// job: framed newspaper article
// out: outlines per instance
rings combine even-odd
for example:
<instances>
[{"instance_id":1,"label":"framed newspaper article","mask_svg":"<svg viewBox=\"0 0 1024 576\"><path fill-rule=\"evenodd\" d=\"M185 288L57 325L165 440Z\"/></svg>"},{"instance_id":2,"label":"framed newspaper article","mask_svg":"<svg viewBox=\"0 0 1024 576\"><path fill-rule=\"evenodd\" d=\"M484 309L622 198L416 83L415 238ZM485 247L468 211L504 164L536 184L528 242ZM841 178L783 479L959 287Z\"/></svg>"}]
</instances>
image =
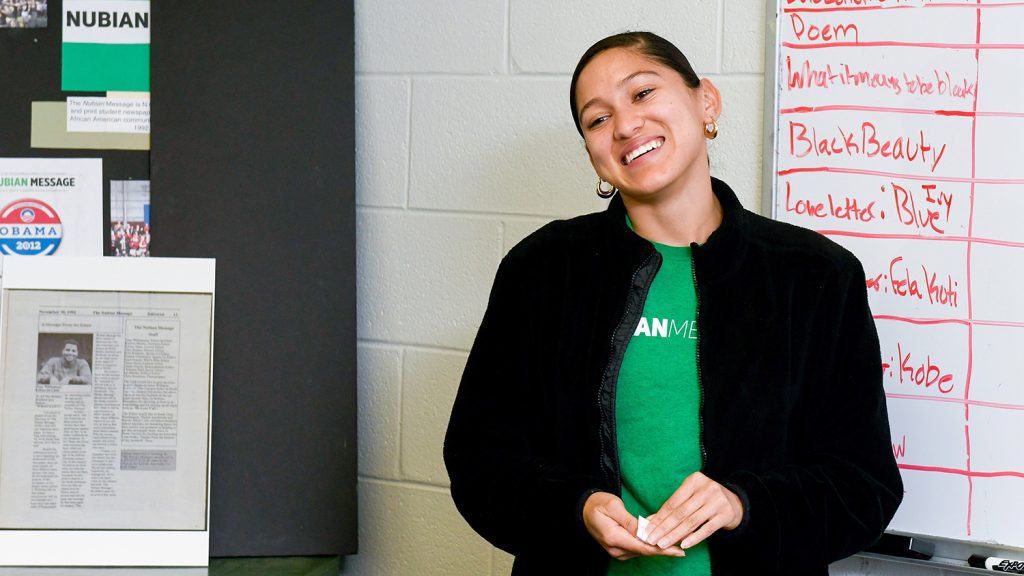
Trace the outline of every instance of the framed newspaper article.
<instances>
[{"instance_id":1,"label":"framed newspaper article","mask_svg":"<svg viewBox=\"0 0 1024 576\"><path fill-rule=\"evenodd\" d=\"M0 566L208 566L209 551L209 492L215 261L204 259L26 258L12 257L0 259Z\"/></svg>"}]
</instances>

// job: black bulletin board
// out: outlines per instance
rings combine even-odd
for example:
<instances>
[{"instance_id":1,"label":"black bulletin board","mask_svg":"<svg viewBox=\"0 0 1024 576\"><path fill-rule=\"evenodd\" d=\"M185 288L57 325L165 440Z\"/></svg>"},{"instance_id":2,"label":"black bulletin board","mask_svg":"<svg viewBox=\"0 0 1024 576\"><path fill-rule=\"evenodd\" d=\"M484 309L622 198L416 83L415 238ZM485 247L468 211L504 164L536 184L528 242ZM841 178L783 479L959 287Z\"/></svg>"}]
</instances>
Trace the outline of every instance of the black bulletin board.
<instances>
[{"instance_id":1,"label":"black bulletin board","mask_svg":"<svg viewBox=\"0 0 1024 576\"><path fill-rule=\"evenodd\" d=\"M354 112L353 8L352 1L271 2L264 0L236 2L174 0L152 2L151 63L153 228L160 233L154 256L217 258L212 445L211 556L350 554L356 551Z\"/></svg>"},{"instance_id":2,"label":"black bulletin board","mask_svg":"<svg viewBox=\"0 0 1024 576\"><path fill-rule=\"evenodd\" d=\"M47 28L0 30L0 158L102 158L104 235L107 239L111 180L151 180L154 256L217 258L210 534L211 556L329 555L356 553L354 113L353 4L349 1L267 2L152 1L151 6L152 151L31 149L31 101L58 101L97 94L61 91L61 0L49 1Z\"/></svg>"}]
</instances>

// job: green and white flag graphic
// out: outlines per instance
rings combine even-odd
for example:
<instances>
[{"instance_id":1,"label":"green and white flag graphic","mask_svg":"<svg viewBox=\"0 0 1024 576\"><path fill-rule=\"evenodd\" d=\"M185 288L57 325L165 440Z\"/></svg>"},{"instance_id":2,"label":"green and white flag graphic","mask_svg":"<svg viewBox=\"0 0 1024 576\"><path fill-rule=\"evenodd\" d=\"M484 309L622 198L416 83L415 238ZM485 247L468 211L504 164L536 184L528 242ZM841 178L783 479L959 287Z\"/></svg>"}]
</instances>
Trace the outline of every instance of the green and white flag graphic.
<instances>
[{"instance_id":1,"label":"green and white flag graphic","mask_svg":"<svg viewBox=\"0 0 1024 576\"><path fill-rule=\"evenodd\" d=\"M62 52L62 91L149 91L150 21L150 0L64 0L62 20L63 37Z\"/></svg>"}]
</instances>

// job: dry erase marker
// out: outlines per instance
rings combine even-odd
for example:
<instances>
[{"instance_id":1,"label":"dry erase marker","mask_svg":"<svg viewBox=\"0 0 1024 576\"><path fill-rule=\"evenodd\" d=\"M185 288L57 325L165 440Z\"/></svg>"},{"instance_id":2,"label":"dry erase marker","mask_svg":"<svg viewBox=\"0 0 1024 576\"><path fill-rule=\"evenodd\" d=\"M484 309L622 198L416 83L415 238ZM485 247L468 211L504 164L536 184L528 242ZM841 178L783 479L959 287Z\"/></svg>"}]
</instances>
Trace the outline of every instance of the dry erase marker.
<instances>
[{"instance_id":1,"label":"dry erase marker","mask_svg":"<svg viewBox=\"0 0 1024 576\"><path fill-rule=\"evenodd\" d=\"M989 557L978 555L973 555L968 559L968 563L971 567L982 568L998 572L1018 574L1024 574L1024 560L1017 560L994 557Z\"/></svg>"}]
</instances>

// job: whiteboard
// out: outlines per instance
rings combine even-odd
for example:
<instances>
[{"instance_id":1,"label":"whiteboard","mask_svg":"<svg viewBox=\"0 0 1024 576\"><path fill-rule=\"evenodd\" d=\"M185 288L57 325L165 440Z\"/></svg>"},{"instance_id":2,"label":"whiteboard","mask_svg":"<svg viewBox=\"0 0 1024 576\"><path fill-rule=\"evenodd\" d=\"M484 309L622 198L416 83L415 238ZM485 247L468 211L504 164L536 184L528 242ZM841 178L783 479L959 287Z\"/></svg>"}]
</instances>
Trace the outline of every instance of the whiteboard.
<instances>
[{"instance_id":1,"label":"whiteboard","mask_svg":"<svg viewBox=\"0 0 1024 576\"><path fill-rule=\"evenodd\" d=\"M1024 548L1024 377L1018 363L1024 355L1024 293L1019 286L1024 273L1024 163L1024 2L977 0L769 0L766 70L766 186L772 217L821 232L854 252L864 265L870 302L879 332L893 448L906 487L905 500L888 529L892 532L930 536L1003 547Z\"/></svg>"}]
</instances>

